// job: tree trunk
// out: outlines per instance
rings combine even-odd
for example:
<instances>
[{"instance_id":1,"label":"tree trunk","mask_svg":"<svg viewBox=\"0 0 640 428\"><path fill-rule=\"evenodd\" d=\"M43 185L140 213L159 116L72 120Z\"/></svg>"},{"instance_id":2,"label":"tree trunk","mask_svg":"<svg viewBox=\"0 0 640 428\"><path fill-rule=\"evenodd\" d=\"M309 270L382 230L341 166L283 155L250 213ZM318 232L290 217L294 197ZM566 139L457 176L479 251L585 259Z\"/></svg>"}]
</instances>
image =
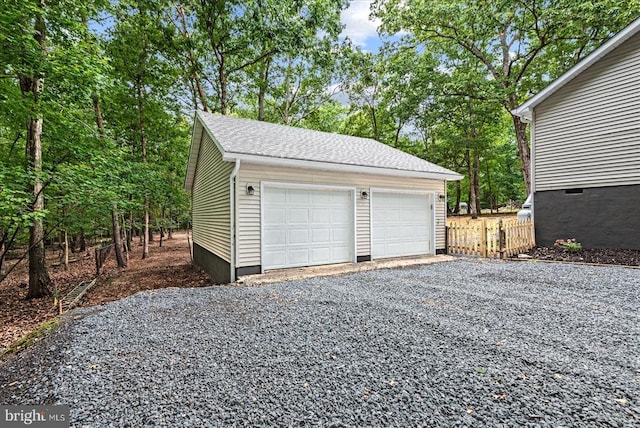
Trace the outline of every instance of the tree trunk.
<instances>
[{"instance_id":1,"label":"tree trunk","mask_svg":"<svg viewBox=\"0 0 640 428\"><path fill-rule=\"evenodd\" d=\"M128 264L129 260L130 244L131 234L131 230L127 231L126 227L127 223L123 213L121 221L124 226L123 231L124 235L124 239L125 245L124 245L126 260L126 264Z\"/></svg>"},{"instance_id":2,"label":"tree trunk","mask_svg":"<svg viewBox=\"0 0 640 428\"><path fill-rule=\"evenodd\" d=\"M476 219L478 216L478 212L476 192L477 187L475 181L476 175L474 169L474 163L471 157L470 150L467 150L465 154L466 159L468 167L469 185L469 211L473 219Z\"/></svg>"},{"instance_id":3,"label":"tree trunk","mask_svg":"<svg viewBox=\"0 0 640 428\"><path fill-rule=\"evenodd\" d=\"M372 123L373 139L379 141L380 141L378 133L378 127L376 114L375 109L373 106L369 106L370 110L371 117Z\"/></svg>"},{"instance_id":4,"label":"tree trunk","mask_svg":"<svg viewBox=\"0 0 640 428\"><path fill-rule=\"evenodd\" d=\"M99 132L101 138L105 138L106 134L105 132L104 123L99 100L99 97L97 93L92 93L92 99L95 117L96 122Z\"/></svg>"},{"instance_id":5,"label":"tree trunk","mask_svg":"<svg viewBox=\"0 0 640 428\"><path fill-rule=\"evenodd\" d=\"M44 297L51 294L50 288L51 282L46 266L43 223L41 218L37 218L30 227L29 240L29 286L27 295L27 299ZM28 125L27 152L30 165L34 172L33 193L33 200L32 211L35 213L42 211L44 208L43 188L41 180L42 166L42 144L41 140L43 119L40 117L32 117L29 121ZM41 87L42 83L36 81L41 79L35 79L33 83L34 87Z\"/></svg>"},{"instance_id":6,"label":"tree trunk","mask_svg":"<svg viewBox=\"0 0 640 428\"><path fill-rule=\"evenodd\" d=\"M86 241L85 237L84 232L82 229L80 232L80 236L79 240L80 252L82 252L86 251Z\"/></svg>"},{"instance_id":7,"label":"tree trunk","mask_svg":"<svg viewBox=\"0 0 640 428\"><path fill-rule=\"evenodd\" d=\"M6 236L5 232L3 228L0 228L0 281L4 280L5 274L5 266L4 262L7 249L7 247L5 243L6 241Z\"/></svg>"},{"instance_id":8,"label":"tree trunk","mask_svg":"<svg viewBox=\"0 0 640 428\"><path fill-rule=\"evenodd\" d=\"M263 69L261 73L259 85L258 100L258 121L265 121L265 111L264 107L267 89L269 76L269 71L271 60L267 59L263 65Z\"/></svg>"},{"instance_id":9,"label":"tree trunk","mask_svg":"<svg viewBox=\"0 0 640 428\"><path fill-rule=\"evenodd\" d=\"M176 8L180 18L183 36L187 39L189 47L188 53L192 71L192 78L196 87L198 96L202 105L203 111L208 112L209 110L205 94L198 71L198 66L194 50L191 41L191 37L187 27L183 5L179 4Z\"/></svg>"},{"instance_id":10,"label":"tree trunk","mask_svg":"<svg viewBox=\"0 0 640 428\"><path fill-rule=\"evenodd\" d=\"M480 202L479 179L480 163L478 154L476 150L474 157L474 185L475 189L474 190L476 201L476 208L479 214L481 214L481 204Z\"/></svg>"},{"instance_id":11,"label":"tree trunk","mask_svg":"<svg viewBox=\"0 0 640 428\"><path fill-rule=\"evenodd\" d=\"M129 227L129 232L127 236L127 246L130 252L132 249L132 241L134 233L134 221L133 214L130 210L129 215L129 220L128 218Z\"/></svg>"},{"instance_id":12,"label":"tree trunk","mask_svg":"<svg viewBox=\"0 0 640 428\"><path fill-rule=\"evenodd\" d=\"M126 268L127 264L123 256L122 242L121 237L119 222L116 203L114 203L111 210L112 216L113 238L115 252L117 264L118 268Z\"/></svg>"},{"instance_id":13,"label":"tree trunk","mask_svg":"<svg viewBox=\"0 0 640 428\"><path fill-rule=\"evenodd\" d=\"M468 167L469 181L469 209L471 213L472 219L477 219L479 212L478 187L478 166L479 162L477 150L474 150L473 159L471 157L471 151L469 147L472 145L477 148L477 132L475 127L472 102L470 98L468 101L470 132L470 139L468 147L465 154Z\"/></svg>"},{"instance_id":14,"label":"tree trunk","mask_svg":"<svg viewBox=\"0 0 640 428\"><path fill-rule=\"evenodd\" d=\"M33 200L31 207L32 212L37 213L44 209L44 200L42 180L42 130L43 120L42 115L39 111L39 99L44 87L44 79L40 76L23 76L19 76L20 88L23 95L31 94L33 105L30 118L27 123L27 132L26 151L28 163L34 178L32 189ZM42 218L36 218L29 230L29 285L27 299L42 297L51 293L49 289L51 281L46 268L46 262L44 240L44 232ZM36 13L34 28L34 37L39 46L43 56L46 56L46 28L44 19L45 5L43 0L37 4L41 10Z\"/></svg>"},{"instance_id":15,"label":"tree trunk","mask_svg":"<svg viewBox=\"0 0 640 428\"><path fill-rule=\"evenodd\" d=\"M63 233L64 237L64 261L63 266L64 264L64 269L67 270L69 269L69 245L68 232L66 228Z\"/></svg>"},{"instance_id":16,"label":"tree trunk","mask_svg":"<svg viewBox=\"0 0 640 428\"><path fill-rule=\"evenodd\" d=\"M115 250L117 265L120 268L126 268L127 264L123 256L122 249L122 244L119 221L116 203L113 203L111 212L112 220L112 233ZM106 130L105 132L103 117L101 111L98 93L93 93L92 96L94 111L96 122L99 132L101 138L106 138Z\"/></svg>"},{"instance_id":17,"label":"tree trunk","mask_svg":"<svg viewBox=\"0 0 640 428\"><path fill-rule=\"evenodd\" d=\"M227 80L226 71L224 67L224 62L225 61L221 61L219 77L220 93L220 108L222 116L227 114Z\"/></svg>"},{"instance_id":18,"label":"tree trunk","mask_svg":"<svg viewBox=\"0 0 640 428\"><path fill-rule=\"evenodd\" d=\"M489 202L491 214L495 213L494 212L494 208L497 212L498 209L497 204L497 198L495 194L494 196L492 185L491 177L491 173L489 165L487 161L486 166L487 181L489 193Z\"/></svg>"},{"instance_id":19,"label":"tree trunk","mask_svg":"<svg viewBox=\"0 0 640 428\"><path fill-rule=\"evenodd\" d=\"M140 137L142 156L143 165L147 163L147 141L145 125L144 104L144 93L142 81L142 77L138 76L136 80L136 86L138 97L138 111L139 115ZM145 191L144 204L144 229L143 246L142 259L148 258L149 254L149 215L150 203L148 195L147 196Z\"/></svg>"},{"instance_id":20,"label":"tree trunk","mask_svg":"<svg viewBox=\"0 0 640 428\"><path fill-rule=\"evenodd\" d=\"M519 117L512 114L512 119L513 121L518 149L518 154L520 158L523 177L525 182L526 190L528 196L531 192L531 183L530 168L531 164L530 155L530 149L527 134L527 124L521 121Z\"/></svg>"},{"instance_id":21,"label":"tree trunk","mask_svg":"<svg viewBox=\"0 0 640 428\"><path fill-rule=\"evenodd\" d=\"M455 199L455 203L454 214L459 214L460 212L461 192L461 188L460 181L456 179L455 183L456 193Z\"/></svg>"}]
</instances>

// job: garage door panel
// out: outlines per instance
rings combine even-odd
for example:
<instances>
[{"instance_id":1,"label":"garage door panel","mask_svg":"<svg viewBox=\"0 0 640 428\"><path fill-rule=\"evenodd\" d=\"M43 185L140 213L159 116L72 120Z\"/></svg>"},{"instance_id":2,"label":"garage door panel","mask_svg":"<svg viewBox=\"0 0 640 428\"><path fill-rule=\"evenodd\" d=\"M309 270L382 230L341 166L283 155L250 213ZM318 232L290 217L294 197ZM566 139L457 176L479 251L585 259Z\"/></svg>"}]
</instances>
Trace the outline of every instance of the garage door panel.
<instances>
[{"instance_id":1,"label":"garage door panel","mask_svg":"<svg viewBox=\"0 0 640 428\"><path fill-rule=\"evenodd\" d=\"M352 251L350 246L345 245L345 246L332 247L331 249L332 253L332 259L337 260L341 260L344 262L352 261L351 258L351 253Z\"/></svg>"},{"instance_id":2,"label":"garage door panel","mask_svg":"<svg viewBox=\"0 0 640 428\"><path fill-rule=\"evenodd\" d=\"M266 229L264 233L264 240L266 245L282 245L286 244L286 233L284 230L276 229Z\"/></svg>"},{"instance_id":3,"label":"garage door panel","mask_svg":"<svg viewBox=\"0 0 640 428\"><path fill-rule=\"evenodd\" d=\"M312 251L312 259L319 263L330 263L331 257L332 259L332 254L331 247L327 246L327 247L314 248L310 251Z\"/></svg>"},{"instance_id":4,"label":"garage door panel","mask_svg":"<svg viewBox=\"0 0 640 428\"><path fill-rule=\"evenodd\" d=\"M290 248L286 251L287 255L287 263L294 264L306 263L309 258L309 248Z\"/></svg>"},{"instance_id":5,"label":"garage door panel","mask_svg":"<svg viewBox=\"0 0 640 428\"><path fill-rule=\"evenodd\" d=\"M331 194L330 193L326 193L314 192L311 196L311 200L313 205L322 205L327 206L333 203L333 199Z\"/></svg>"},{"instance_id":6,"label":"garage door panel","mask_svg":"<svg viewBox=\"0 0 640 428\"><path fill-rule=\"evenodd\" d=\"M329 228L316 228L312 230L312 243L330 243L332 239L331 238L331 229Z\"/></svg>"},{"instance_id":7,"label":"garage door panel","mask_svg":"<svg viewBox=\"0 0 640 428\"><path fill-rule=\"evenodd\" d=\"M273 207L272 209L265 213L264 220L264 225L266 226L275 224L276 225L281 224L286 221L286 209L282 208Z\"/></svg>"},{"instance_id":8,"label":"garage door panel","mask_svg":"<svg viewBox=\"0 0 640 428\"><path fill-rule=\"evenodd\" d=\"M290 229L288 232L288 238L289 236L288 243L291 244L305 244L305 245L309 243L309 229Z\"/></svg>"},{"instance_id":9,"label":"garage door panel","mask_svg":"<svg viewBox=\"0 0 640 428\"><path fill-rule=\"evenodd\" d=\"M312 220L313 224L327 224L327 225L331 224L331 209L327 208L318 208L313 210L312 211Z\"/></svg>"},{"instance_id":10,"label":"garage door panel","mask_svg":"<svg viewBox=\"0 0 640 428\"><path fill-rule=\"evenodd\" d=\"M309 223L309 210L305 208L292 208L287 210L289 224L303 224L305 225Z\"/></svg>"},{"instance_id":11,"label":"garage door panel","mask_svg":"<svg viewBox=\"0 0 640 428\"><path fill-rule=\"evenodd\" d=\"M268 193L263 195L265 202L271 205L282 205L286 204L286 194L285 189L280 189L272 188Z\"/></svg>"},{"instance_id":12,"label":"garage door panel","mask_svg":"<svg viewBox=\"0 0 640 428\"><path fill-rule=\"evenodd\" d=\"M433 213L429 195L423 194L409 194L385 192L373 192L371 201L372 219L371 229L372 251L372 258L378 258L407 256L425 254L431 254L433 246Z\"/></svg>"},{"instance_id":13,"label":"garage door panel","mask_svg":"<svg viewBox=\"0 0 640 428\"><path fill-rule=\"evenodd\" d=\"M286 193L287 196L286 199L287 204L292 204L296 205L308 206L310 201L310 195L306 190L302 189L283 189Z\"/></svg>"},{"instance_id":14,"label":"garage door panel","mask_svg":"<svg viewBox=\"0 0 640 428\"><path fill-rule=\"evenodd\" d=\"M263 263L264 269L269 269L322 264L347 262L354 260L355 236L353 192L349 190L337 190L265 187L263 191Z\"/></svg>"},{"instance_id":15,"label":"garage door panel","mask_svg":"<svg viewBox=\"0 0 640 428\"><path fill-rule=\"evenodd\" d=\"M281 265L286 263L286 252L283 250L273 250L266 254L265 253L265 258L264 263L267 265Z\"/></svg>"},{"instance_id":16,"label":"garage door panel","mask_svg":"<svg viewBox=\"0 0 640 428\"><path fill-rule=\"evenodd\" d=\"M352 239L352 230L347 227L341 227L337 226L330 229L331 235L331 241L338 243L338 242L347 243Z\"/></svg>"}]
</instances>

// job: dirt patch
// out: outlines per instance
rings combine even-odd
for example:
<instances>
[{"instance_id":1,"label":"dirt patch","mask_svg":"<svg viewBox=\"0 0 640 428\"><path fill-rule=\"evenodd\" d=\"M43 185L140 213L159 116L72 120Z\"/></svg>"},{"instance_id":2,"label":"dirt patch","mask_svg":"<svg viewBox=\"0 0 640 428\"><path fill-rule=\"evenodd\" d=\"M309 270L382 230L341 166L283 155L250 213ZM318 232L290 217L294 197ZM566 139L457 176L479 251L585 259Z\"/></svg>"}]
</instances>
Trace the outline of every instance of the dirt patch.
<instances>
[{"instance_id":1,"label":"dirt patch","mask_svg":"<svg viewBox=\"0 0 640 428\"><path fill-rule=\"evenodd\" d=\"M568 252L560 248L538 247L529 250L526 254L535 259L580 263L605 264L632 266L640 266L640 251L636 250L614 249L583 249L574 253Z\"/></svg>"},{"instance_id":2,"label":"dirt patch","mask_svg":"<svg viewBox=\"0 0 640 428\"><path fill-rule=\"evenodd\" d=\"M81 299L79 306L94 306L127 297L140 291L171 287L179 287L186 288L213 285L206 273L190 263L186 232L176 232L171 240L163 240L163 246L159 248L159 241L153 242L147 259L141 260L142 246L136 241L129 256L129 263L127 269L120 269L116 267L114 256L110 255L102 270L101 275L93 289ZM37 328L43 323L52 319L58 314L58 309L53 306L53 296L40 299L26 300L28 277L27 262L23 260L0 285L0 350L8 347L14 342ZM46 252L50 275L59 291L59 296L64 296L81 282L93 279L96 275L93 248L85 253L72 255L70 259L77 260L69 265L69 270L65 271L63 266L52 266L58 262L57 252Z\"/></svg>"}]
</instances>

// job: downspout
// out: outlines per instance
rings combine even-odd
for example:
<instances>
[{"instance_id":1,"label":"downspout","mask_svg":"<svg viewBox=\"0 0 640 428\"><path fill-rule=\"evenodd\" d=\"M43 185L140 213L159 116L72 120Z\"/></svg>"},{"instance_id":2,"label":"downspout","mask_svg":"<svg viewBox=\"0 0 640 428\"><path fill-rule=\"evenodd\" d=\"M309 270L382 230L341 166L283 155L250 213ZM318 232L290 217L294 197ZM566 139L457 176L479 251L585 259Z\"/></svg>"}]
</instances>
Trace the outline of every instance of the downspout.
<instances>
[{"instance_id":1,"label":"downspout","mask_svg":"<svg viewBox=\"0 0 640 428\"><path fill-rule=\"evenodd\" d=\"M231 225L230 238L230 282L236 282L236 273L235 275L236 267L236 209L237 201L236 180L240 165L240 159L235 159L235 166L230 175L230 221Z\"/></svg>"},{"instance_id":2,"label":"downspout","mask_svg":"<svg viewBox=\"0 0 640 428\"><path fill-rule=\"evenodd\" d=\"M535 153L535 112L533 109L531 112L531 118L529 122L530 126L530 169L531 191L532 198L531 199L531 219L535 222L535 191L536 187L535 170L535 164L536 160Z\"/></svg>"}]
</instances>

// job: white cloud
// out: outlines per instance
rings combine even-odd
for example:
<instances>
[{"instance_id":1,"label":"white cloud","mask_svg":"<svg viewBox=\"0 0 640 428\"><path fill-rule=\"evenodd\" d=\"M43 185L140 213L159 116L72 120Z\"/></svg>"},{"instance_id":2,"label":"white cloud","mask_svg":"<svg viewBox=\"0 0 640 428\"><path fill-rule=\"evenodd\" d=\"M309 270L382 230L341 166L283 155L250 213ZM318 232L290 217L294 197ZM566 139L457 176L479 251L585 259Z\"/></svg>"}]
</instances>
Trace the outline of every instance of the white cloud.
<instances>
[{"instance_id":1,"label":"white cloud","mask_svg":"<svg viewBox=\"0 0 640 428\"><path fill-rule=\"evenodd\" d=\"M341 34L343 36L349 37L355 45L366 48L369 39L378 38L377 30L381 23L381 19L369 20L371 0L352 0L348 8L342 11L341 17L341 21L345 26Z\"/></svg>"}]
</instances>

